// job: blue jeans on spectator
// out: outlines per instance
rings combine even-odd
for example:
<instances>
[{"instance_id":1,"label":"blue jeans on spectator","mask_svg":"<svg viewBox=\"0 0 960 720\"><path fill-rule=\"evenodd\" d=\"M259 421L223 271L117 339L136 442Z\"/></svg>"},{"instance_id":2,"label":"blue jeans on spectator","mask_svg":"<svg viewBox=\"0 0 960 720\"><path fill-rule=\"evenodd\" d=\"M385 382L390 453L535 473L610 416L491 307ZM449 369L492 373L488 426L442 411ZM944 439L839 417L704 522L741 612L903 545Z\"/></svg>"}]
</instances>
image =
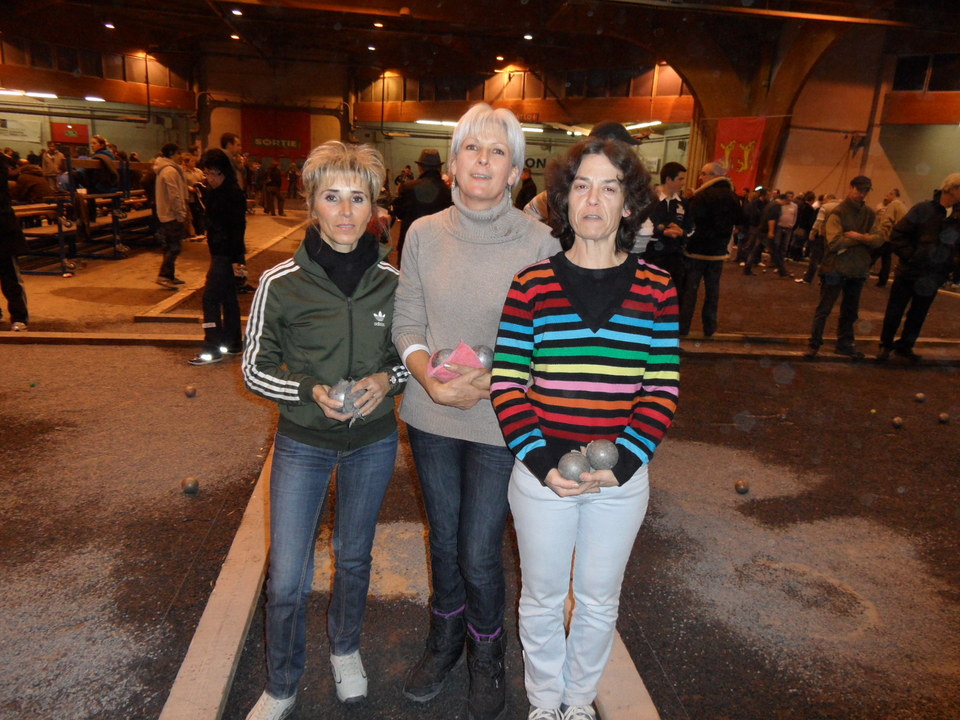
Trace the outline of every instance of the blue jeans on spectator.
<instances>
[{"instance_id":1,"label":"blue jeans on spectator","mask_svg":"<svg viewBox=\"0 0 960 720\"><path fill-rule=\"evenodd\" d=\"M432 579L431 607L435 613L450 614L465 606L465 619L477 635L492 635L502 627L505 603L505 584L502 560L502 543L508 512L507 490L514 461L513 455L504 447L446 437L422 431L408 425L410 441L428 516Z\"/></svg>"},{"instance_id":2,"label":"blue jeans on spectator","mask_svg":"<svg viewBox=\"0 0 960 720\"><path fill-rule=\"evenodd\" d=\"M271 543L267 590L266 623L268 677L266 689L274 698L288 698L295 693L305 665L306 610L314 573L314 556L318 525L327 497L332 471L337 467L336 515L333 536L335 573L327 619L331 655L345 655L358 650L370 576L372 547L380 508L394 468L398 437L396 431L386 438L355 450L336 451L303 444L280 434L276 434L270 484L270 531Z\"/></svg>"}]
</instances>

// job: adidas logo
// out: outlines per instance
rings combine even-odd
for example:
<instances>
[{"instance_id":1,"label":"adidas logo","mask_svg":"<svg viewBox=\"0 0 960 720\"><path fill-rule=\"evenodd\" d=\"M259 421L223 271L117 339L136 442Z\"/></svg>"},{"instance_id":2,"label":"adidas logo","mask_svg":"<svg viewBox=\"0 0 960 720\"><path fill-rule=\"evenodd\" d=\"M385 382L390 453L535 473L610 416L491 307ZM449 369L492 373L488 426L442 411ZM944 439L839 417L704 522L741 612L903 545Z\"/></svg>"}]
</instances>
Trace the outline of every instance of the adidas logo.
<instances>
[{"instance_id":1,"label":"adidas logo","mask_svg":"<svg viewBox=\"0 0 960 720\"><path fill-rule=\"evenodd\" d=\"M382 311L378 311L373 313L374 322L374 326L379 327L385 327L385 315Z\"/></svg>"}]
</instances>

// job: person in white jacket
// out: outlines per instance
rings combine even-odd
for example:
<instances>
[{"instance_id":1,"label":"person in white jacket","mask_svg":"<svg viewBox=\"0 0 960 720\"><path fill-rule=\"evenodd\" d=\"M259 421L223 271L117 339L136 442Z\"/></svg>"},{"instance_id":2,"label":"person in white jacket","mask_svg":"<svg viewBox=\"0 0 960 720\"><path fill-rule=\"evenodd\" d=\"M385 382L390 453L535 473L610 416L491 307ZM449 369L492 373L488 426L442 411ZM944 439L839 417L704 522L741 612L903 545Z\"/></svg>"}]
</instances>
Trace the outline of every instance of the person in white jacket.
<instances>
[{"instance_id":1,"label":"person in white jacket","mask_svg":"<svg viewBox=\"0 0 960 720\"><path fill-rule=\"evenodd\" d=\"M166 288L174 290L185 282L175 275L175 264L187 234L188 205L187 203L188 191L182 168L176 159L179 153L179 147L174 143L167 143L161 149L161 156L154 161L155 183L155 205L158 223L157 236L164 250L162 262L156 283Z\"/></svg>"}]
</instances>

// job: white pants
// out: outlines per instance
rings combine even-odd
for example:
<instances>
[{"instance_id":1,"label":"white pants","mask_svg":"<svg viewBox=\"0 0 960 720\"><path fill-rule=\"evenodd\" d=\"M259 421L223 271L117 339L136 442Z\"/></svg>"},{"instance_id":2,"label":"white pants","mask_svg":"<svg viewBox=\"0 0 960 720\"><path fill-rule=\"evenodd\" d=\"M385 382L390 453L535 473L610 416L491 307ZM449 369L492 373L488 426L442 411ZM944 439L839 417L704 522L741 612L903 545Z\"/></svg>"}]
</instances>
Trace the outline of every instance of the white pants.
<instances>
[{"instance_id":1,"label":"white pants","mask_svg":"<svg viewBox=\"0 0 960 720\"><path fill-rule=\"evenodd\" d=\"M516 528L521 564L522 588L519 606L519 631L523 647L526 692L532 707L557 708L561 705L589 705L595 698L600 677L608 661L612 647L625 568L649 501L649 481L645 465L623 486L602 488L600 493L561 498L538 481L519 460L512 471L508 497ZM568 595L574 551L576 556L573 586L575 604L568 637L564 632L564 603Z\"/></svg>"}]
</instances>

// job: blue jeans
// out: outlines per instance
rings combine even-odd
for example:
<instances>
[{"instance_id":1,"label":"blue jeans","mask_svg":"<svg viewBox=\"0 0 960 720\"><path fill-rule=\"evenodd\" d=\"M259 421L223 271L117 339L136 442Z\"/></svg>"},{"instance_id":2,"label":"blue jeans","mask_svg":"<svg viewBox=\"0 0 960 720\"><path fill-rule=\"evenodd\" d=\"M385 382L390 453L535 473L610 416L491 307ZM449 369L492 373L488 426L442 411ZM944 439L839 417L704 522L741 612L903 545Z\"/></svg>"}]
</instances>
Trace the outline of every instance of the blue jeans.
<instances>
[{"instance_id":1,"label":"blue jeans","mask_svg":"<svg viewBox=\"0 0 960 720\"><path fill-rule=\"evenodd\" d=\"M431 606L435 613L450 614L466 606L465 619L477 635L492 635L502 627L505 603L505 585L502 560L502 543L508 511L507 491L514 458L507 448L436 435L408 426L410 441L428 516L432 580Z\"/></svg>"},{"instance_id":2,"label":"blue jeans","mask_svg":"<svg viewBox=\"0 0 960 720\"><path fill-rule=\"evenodd\" d=\"M270 562L267 589L266 627L268 676L267 691L275 698L287 698L294 694L305 667L306 609L314 572L314 555L318 525L326 500L332 471L337 468L336 516L333 537L335 573L327 620L331 654L344 656L358 649L370 577L371 553L379 511L394 468L398 438L395 431L387 438L354 450L336 451L305 445L280 434L276 435L270 484Z\"/></svg>"}]
</instances>

